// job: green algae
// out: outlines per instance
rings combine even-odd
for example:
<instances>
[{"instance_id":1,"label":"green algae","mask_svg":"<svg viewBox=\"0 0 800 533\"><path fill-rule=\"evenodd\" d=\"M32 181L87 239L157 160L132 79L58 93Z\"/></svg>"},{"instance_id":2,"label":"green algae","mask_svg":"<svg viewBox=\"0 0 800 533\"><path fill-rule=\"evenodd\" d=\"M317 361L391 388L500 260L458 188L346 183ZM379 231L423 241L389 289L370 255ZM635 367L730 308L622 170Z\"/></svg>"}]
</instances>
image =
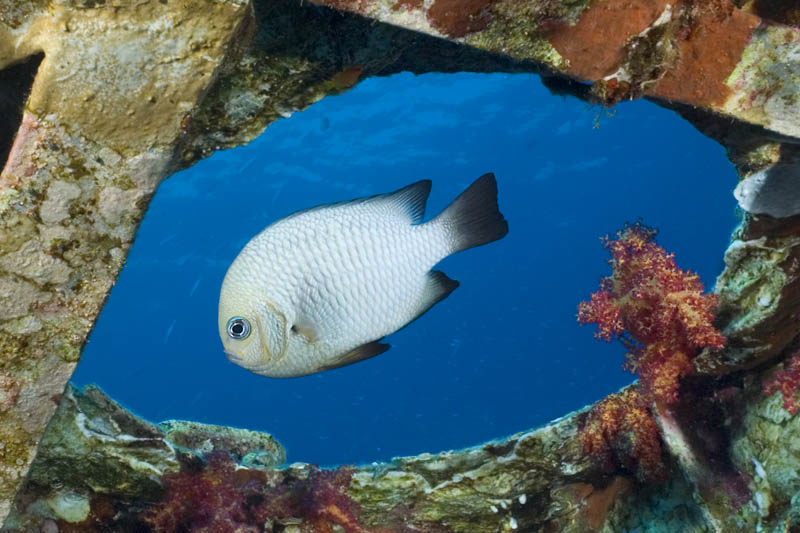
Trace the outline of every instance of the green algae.
<instances>
[{"instance_id":1,"label":"green algae","mask_svg":"<svg viewBox=\"0 0 800 533\"><path fill-rule=\"evenodd\" d=\"M180 468L174 452L156 426L135 417L109 399L98 388L88 387L82 392L70 386L65 393L41 441L39 455L29 474L31 482L44 487L68 485L72 490L81 490L147 500L157 499L163 493L159 477Z\"/></svg>"},{"instance_id":2,"label":"green algae","mask_svg":"<svg viewBox=\"0 0 800 533\"><path fill-rule=\"evenodd\" d=\"M766 237L755 240L745 241L737 240L730 245L725 255L726 270L717 278L715 292L720 297L719 313L730 313L734 318L727 324L723 333L753 328L773 314L780 301L782 291L789 280L781 266L787 259L793 246L800 244L800 240L782 239L783 242L767 242Z\"/></svg>"},{"instance_id":3,"label":"green algae","mask_svg":"<svg viewBox=\"0 0 800 533\"><path fill-rule=\"evenodd\" d=\"M243 429L212 425L189 421L172 420L159 423L159 427L165 434L165 439L181 449L200 455L204 455L217 451L225 451L231 454L235 461L246 467L265 468L275 467L284 463L286 459L285 450L271 435L265 433Z\"/></svg>"}]
</instances>

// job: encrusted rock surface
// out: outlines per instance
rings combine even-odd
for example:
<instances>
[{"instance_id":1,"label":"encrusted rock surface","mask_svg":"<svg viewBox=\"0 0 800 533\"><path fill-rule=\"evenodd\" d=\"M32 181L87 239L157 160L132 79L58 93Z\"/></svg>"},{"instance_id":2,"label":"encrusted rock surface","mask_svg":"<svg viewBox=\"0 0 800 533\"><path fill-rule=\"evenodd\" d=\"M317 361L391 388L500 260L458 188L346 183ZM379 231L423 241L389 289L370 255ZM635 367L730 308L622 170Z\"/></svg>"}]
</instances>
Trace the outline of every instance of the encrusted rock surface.
<instances>
[{"instance_id":1,"label":"encrusted rock surface","mask_svg":"<svg viewBox=\"0 0 800 533\"><path fill-rule=\"evenodd\" d=\"M762 17L773 13L750 6L741 9L731 0L717 0L709 2L668 0L537 0L526 2L511 0L475 0L463 3L452 0L316 0L320 4L350 10L374 19L449 39L489 51L538 62L559 73L593 84L592 91L599 100L611 103L626 99L649 96L691 104L792 137L800 137L800 101L796 97L800 88L797 70L800 55L800 30ZM792 20L788 17L775 17L785 22Z\"/></svg>"},{"instance_id":2,"label":"encrusted rock surface","mask_svg":"<svg viewBox=\"0 0 800 533\"><path fill-rule=\"evenodd\" d=\"M140 504L157 501L164 497L163 477L178 472L181 466L202 460L204 456L221 446L230 451L233 460L247 466L253 466L240 459L243 452L259 459L258 468L276 467L285 461L285 450L269 434L185 421L171 421L155 425L135 416L110 399L98 388L90 386L80 391L69 385L40 444L36 459L28 475L26 489L18 496L16 512L5 522L5 528L27 530L34 524L42 528L47 520L76 523L85 521L90 513L90 501L97 502L101 497L105 503L118 500Z\"/></svg>"},{"instance_id":3,"label":"encrusted rock surface","mask_svg":"<svg viewBox=\"0 0 800 533\"><path fill-rule=\"evenodd\" d=\"M0 343L6 395L0 419L0 517L8 511L11 499L35 452L36 444L77 361L83 344L120 269L145 208L159 181L166 176L185 116L195 108L225 58L229 40L235 36L250 6L240 1L186 3L138 2L0 2L0 68L22 62L35 76L29 89L5 84L4 95L25 110L16 132L4 123L2 144L12 145L0 177Z\"/></svg>"},{"instance_id":4,"label":"encrusted rock surface","mask_svg":"<svg viewBox=\"0 0 800 533\"><path fill-rule=\"evenodd\" d=\"M122 265L148 201L161 179L218 149L248 142L275 120L349 88L366 77L402 71L544 72L550 90L607 105L644 96L675 110L725 147L742 180L735 191L743 212L715 289L720 298L718 325L729 341L725 349L697 357L697 380L715 392L734 382L750 403L737 406L705 397L697 400L739 422L704 438L682 410L656 409L675 476L667 484L632 491L625 471L599 475L575 444L576 417L464 453L408 459L355 472L348 492L363 508L365 523L378 527L388 504L396 518L410 507L427 531L470 531L551 528L566 530L678 527L688 531L790 527L795 519L792 447L777 459L761 460L764 444L750 429L761 423L761 435L793 435L795 418L753 414L770 402L759 397L755 374L796 349L800 314L800 197L796 197L800 132L800 10L774 1L616 0L433 0L318 0L333 9L293 1L201 0L193 3L158 0L60 1L0 0L0 113L12 119L0 125L0 395L0 518L9 511L12 497L28 470L42 433L58 404L82 402L70 391L61 396L87 336ZM109 483L58 492L42 471L59 471L43 450L39 482L50 485L46 498L36 497L44 531L58 521L82 522L100 501L91 498ZM234 444L212 428L195 427L192 456L224 448L251 467L282 458L275 449L251 455L249 436ZM112 429L158 449L162 429L143 423ZM712 467L698 450L697 440L730 446L729 462ZM317 475L300 466L281 475L288 480ZM703 486L703 478L718 480L722 493ZM89 424L80 431L98 435L105 431ZM188 429L171 423L163 427L179 433Z\"/></svg>"},{"instance_id":5,"label":"encrusted rock surface","mask_svg":"<svg viewBox=\"0 0 800 533\"><path fill-rule=\"evenodd\" d=\"M191 451L199 455L205 455L221 450L230 453L236 461L245 467L252 468L267 467L283 464L286 459L285 450L269 434L243 429L224 427L189 421L171 420L162 422L158 425L167 440L180 447Z\"/></svg>"},{"instance_id":6,"label":"encrusted rock surface","mask_svg":"<svg viewBox=\"0 0 800 533\"><path fill-rule=\"evenodd\" d=\"M313 533L338 524L345 531L485 533L507 531L684 531L688 532L785 531L800 525L798 498L800 491L800 416L787 413L779 395L765 396L762 392L762 375L756 372L736 381L714 398L702 395L658 414L665 435L667 479L643 482L623 468L607 469L584 452L577 436L585 412L574 413L540 428L464 450L399 458L389 462L340 469L328 475L310 465L265 463L254 469L239 458L258 448L279 459L284 451L269 435L174 421L157 426L133 416L92 386L81 392L69 387L49 428L28 480L5 527L11 531L45 530L50 524L73 531L158 531L152 517L171 513L176 525L199 524L192 512L175 504L193 484L213 486L229 507L217 509L222 516L237 508L234 524L243 531L284 531L293 524ZM686 416L704 415L704 428L689 430L703 438L689 435L677 421ZM246 512L263 503L270 514L259 514L260 528ZM306 502L309 489L326 513ZM208 511L208 502L194 501L193 505ZM220 468L227 461L237 469ZM220 463L219 453L229 458Z\"/></svg>"}]
</instances>

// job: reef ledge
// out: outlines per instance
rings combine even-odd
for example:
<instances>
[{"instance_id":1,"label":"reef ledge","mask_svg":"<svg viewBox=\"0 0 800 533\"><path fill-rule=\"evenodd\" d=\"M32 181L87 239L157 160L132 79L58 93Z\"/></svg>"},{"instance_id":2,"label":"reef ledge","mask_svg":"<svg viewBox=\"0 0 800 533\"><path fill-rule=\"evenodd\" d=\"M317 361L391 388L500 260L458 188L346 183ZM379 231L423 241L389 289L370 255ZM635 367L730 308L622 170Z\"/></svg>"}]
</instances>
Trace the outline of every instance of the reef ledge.
<instances>
[{"instance_id":1,"label":"reef ledge","mask_svg":"<svg viewBox=\"0 0 800 533\"><path fill-rule=\"evenodd\" d=\"M786 444L800 441L800 418L784 411L779 395L762 395L760 376L753 375L739 384L735 401L715 402L725 413L706 429L706 441L689 438L674 421L682 416L679 408L658 414L666 446L663 458L668 475L658 480L641 480L627 468L606 468L583 450L578 435L587 410L576 412L538 428L462 450L398 458L389 462L324 469L301 463L286 465L283 448L266 433L177 421L153 424L131 414L93 385L81 391L69 386L40 445L38 453L3 531L146 531L387 532L483 533L507 531L685 531L689 532L786 531L799 526L800 448ZM709 450L719 455L722 449L725 460L710 459ZM691 409L707 409L702 400Z\"/></svg>"}]
</instances>

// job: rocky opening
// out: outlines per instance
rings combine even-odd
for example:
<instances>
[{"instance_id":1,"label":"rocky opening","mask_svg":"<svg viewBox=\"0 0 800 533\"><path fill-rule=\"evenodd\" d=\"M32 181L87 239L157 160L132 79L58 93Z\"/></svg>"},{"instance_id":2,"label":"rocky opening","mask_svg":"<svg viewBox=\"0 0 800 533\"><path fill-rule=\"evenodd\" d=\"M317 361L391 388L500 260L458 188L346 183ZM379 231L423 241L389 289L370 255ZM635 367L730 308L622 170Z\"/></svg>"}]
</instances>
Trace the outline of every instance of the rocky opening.
<instances>
[{"instance_id":1,"label":"rocky opening","mask_svg":"<svg viewBox=\"0 0 800 533\"><path fill-rule=\"evenodd\" d=\"M45 55L41 53L29 57L21 62L0 71L0 164L0 168L4 167L15 137L20 125L24 108L26 103L38 68Z\"/></svg>"}]
</instances>

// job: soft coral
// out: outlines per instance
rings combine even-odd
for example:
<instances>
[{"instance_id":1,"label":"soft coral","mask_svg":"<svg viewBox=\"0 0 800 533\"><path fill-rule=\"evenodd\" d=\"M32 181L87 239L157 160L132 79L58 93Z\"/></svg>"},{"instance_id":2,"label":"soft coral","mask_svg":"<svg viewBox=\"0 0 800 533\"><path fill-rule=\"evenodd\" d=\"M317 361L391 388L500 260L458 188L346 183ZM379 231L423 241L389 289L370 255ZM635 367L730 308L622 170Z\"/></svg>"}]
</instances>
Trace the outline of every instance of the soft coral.
<instances>
[{"instance_id":1,"label":"soft coral","mask_svg":"<svg viewBox=\"0 0 800 533\"><path fill-rule=\"evenodd\" d=\"M768 379L763 384L763 394L768 396L780 391L782 396L784 409L792 415L796 414L800 408L796 395L798 390L800 390L800 352L797 352L788 359L784 364L783 369L777 371Z\"/></svg>"},{"instance_id":2,"label":"soft coral","mask_svg":"<svg viewBox=\"0 0 800 533\"><path fill-rule=\"evenodd\" d=\"M694 370L692 361L702 347L723 348L725 339L712 325L717 301L713 294L703 294L704 287L698 275L678 268L673 257L654 242L656 231L637 222L625 227L614 240L606 238L602 242L611 254L612 276L602 279L599 291L592 294L589 302L582 302L578 308L578 320L581 324L596 323L598 328L595 337L608 341L618 337L629 350L626 367L638 375L639 383L618 394L613 394L596 404L582 419L579 436L584 451L596 457L607 470L619 466L634 472L641 481L666 478L666 469L663 465L661 440L658 426L651 412L653 404L665 405L677 402L680 379Z\"/></svg>"},{"instance_id":3,"label":"soft coral","mask_svg":"<svg viewBox=\"0 0 800 533\"><path fill-rule=\"evenodd\" d=\"M357 520L359 505L346 495L352 473L349 468L343 467L333 470L326 470L311 466L301 472L290 470L263 471L238 468L227 452L212 452L203 467L164 476L167 492L163 502L144 514L143 520L157 532L185 531L232 532L242 533L263 531L263 524L270 521L301 520L303 533L332 533L334 526L347 533L369 533Z\"/></svg>"},{"instance_id":4,"label":"soft coral","mask_svg":"<svg viewBox=\"0 0 800 533\"><path fill-rule=\"evenodd\" d=\"M617 466L621 466L634 473L641 481L662 479L666 477L666 471L662 459L662 449L658 426L650 413L648 404L634 387L630 387L624 391L610 395L596 404L581 420L579 438L584 452L596 457L604 469L611 470Z\"/></svg>"},{"instance_id":5,"label":"soft coral","mask_svg":"<svg viewBox=\"0 0 800 533\"><path fill-rule=\"evenodd\" d=\"M598 327L597 337L608 341L618 336L629 349L627 367L638 374L645 396L656 401L671 403L676 400L680 378L692 371L692 360L701 347L723 348L725 339L712 323L717 302L716 295L703 293L704 287L697 274L680 269L675 262L674 257L654 242L656 231L637 222L625 227L614 240L604 238L604 246L610 251L613 274L601 282L601 290L592 294L590 302L582 302L578 309L578 320L581 324L596 323Z\"/></svg>"}]
</instances>

